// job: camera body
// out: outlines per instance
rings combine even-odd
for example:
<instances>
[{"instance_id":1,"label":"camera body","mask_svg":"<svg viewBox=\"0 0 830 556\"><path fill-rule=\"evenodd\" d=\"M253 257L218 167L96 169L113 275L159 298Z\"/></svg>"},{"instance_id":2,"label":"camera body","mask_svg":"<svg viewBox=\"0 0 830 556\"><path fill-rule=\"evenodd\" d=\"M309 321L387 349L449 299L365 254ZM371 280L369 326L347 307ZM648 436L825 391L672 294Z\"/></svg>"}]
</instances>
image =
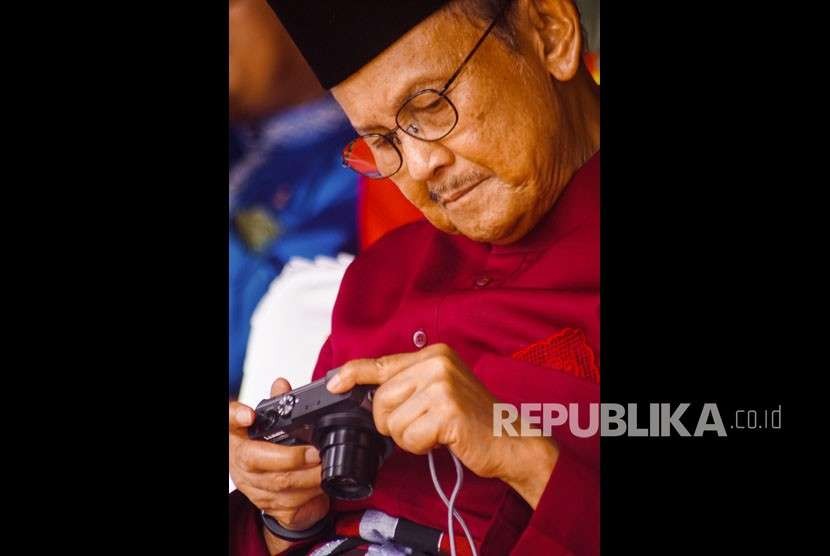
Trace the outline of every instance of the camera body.
<instances>
[{"instance_id":1,"label":"camera body","mask_svg":"<svg viewBox=\"0 0 830 556\"><path fill-rule=\"evenodd\" d=\"M322 464L321 486L325 492L334 498L349 500L361 499L370 496L378 469L392 449L391 441L377 432L372 415L372 396L376 387L359 385L344 394L333 394L326 389L326 382L336 369L322 378L284 394L260 402L255 409L256 417L248 432L251 439L263 440L282 445L313 445L319 450Z\"/></svg>"}]
</instances>

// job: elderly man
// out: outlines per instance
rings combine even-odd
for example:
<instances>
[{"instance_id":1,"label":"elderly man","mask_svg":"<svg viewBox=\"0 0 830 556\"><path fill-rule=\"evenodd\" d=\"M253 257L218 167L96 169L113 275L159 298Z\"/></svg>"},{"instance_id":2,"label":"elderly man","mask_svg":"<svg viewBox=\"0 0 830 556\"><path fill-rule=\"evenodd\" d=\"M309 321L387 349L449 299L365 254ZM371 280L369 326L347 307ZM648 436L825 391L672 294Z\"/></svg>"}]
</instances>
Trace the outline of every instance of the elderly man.
<instances>
[{"instance_id":1,"label":"elderly man","mask_svg":"<svg viewBox=\"0 0 830 556\"><path fill-rule=\"evenodd\" d=\"M493 405L496 401L576 404L582 414L599 398L599 93L582 62L582 39L578 12L569 0L473 0L402 2L333 2L301 7L299 2L274 0L270 3L323 83L342 106L358 134L343 150L344 164L371 178L390 177L428 219L397 230L360 255L346 272L334 311L331 336L321 351L313 378L340 367L326 387L340 393L358 384L378 384L372 411L378 431L392 438L397 448L380 468L371 497L358 501L331 500L321 491L319 456L314 448L279 446L247 439L246 429L255 417L250 407L230 404L230 466L238 491L231 495L231 545L235 554L304 553L332 535L313 536L317 524L333 516L337 536L366 536L359 512L369 509L427 531L440 531L438 545L431 553L443 553L447 545L447 511L431 485L426 453L434 452L438 478L454 477L452 452L468 470L456 504L481 554L595 554L599 547L598 437L576 438L565 425L554 429L554 437L493 435ZM317 554L344 553L351 545L318 549ZM278 378L271 394L287 392L291 386ZM275 519L279 529L264 526L259 512Z\"/></svg>"}]
</instances>

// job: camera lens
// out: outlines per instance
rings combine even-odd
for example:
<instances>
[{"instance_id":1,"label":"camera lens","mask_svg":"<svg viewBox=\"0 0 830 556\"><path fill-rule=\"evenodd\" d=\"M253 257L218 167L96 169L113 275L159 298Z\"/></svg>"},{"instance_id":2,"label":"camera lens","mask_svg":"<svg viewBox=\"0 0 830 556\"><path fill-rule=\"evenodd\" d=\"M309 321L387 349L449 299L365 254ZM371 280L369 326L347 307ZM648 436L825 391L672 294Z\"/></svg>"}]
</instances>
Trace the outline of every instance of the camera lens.
<instances>
[{"instance_id":1,"label":"camera lens","mask_svg":"<svg viewBox=\"0 0 830 556\"><path fill-rule=\"evenodd\" d=\"M375 429L370 415L353 414L327 415L326 422L319 435L319 446L322 462L322 488L329 495L338 499L353 500L365 498L371 495L373 485L383 453L384 443Z\"/></svg>"},{"instance_id":2,"label":"camera lens","mask_svg":"<svg viewBox=\"0 0 830 556\"><path fill-rule=\"evenodd\" d=\"M371 485L361 485L356 479L349 477L329 477L324 485L325 491L330 495L339 499L354 500L365 498L371 495L372 489Z\"/></svg>"}]
</instances>

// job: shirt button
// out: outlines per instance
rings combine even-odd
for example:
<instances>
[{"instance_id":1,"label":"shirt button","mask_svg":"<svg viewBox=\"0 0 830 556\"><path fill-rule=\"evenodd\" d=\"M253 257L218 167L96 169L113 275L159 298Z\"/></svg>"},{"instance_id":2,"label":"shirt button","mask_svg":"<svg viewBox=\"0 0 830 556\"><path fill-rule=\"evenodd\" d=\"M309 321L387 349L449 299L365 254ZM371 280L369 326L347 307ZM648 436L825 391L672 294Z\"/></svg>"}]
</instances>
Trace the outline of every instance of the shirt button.
<instances>
[{"instance_id":1,"label":"shirt button","mask_svg":"<svg viewBox=\"0 0 830 556\"><path fill-rule=\"evenodd\" d=\"M476 279L475 284L477 287L482 288L486 286L491 282L491 278L489 276L483 275L481 276L480 276Z\"/></svg>"},{"instance_id":2,"label":"shirt button","mask_svg":"<svg viewBox=\"0 0 830 556\"><path fill-rule=\"evenodd\" d=\"M427 338L426 333L421 329L419 329L414 332L412 338L414 346L419 349L424 347L427 343Z\"/></svg>"}]
</instances>

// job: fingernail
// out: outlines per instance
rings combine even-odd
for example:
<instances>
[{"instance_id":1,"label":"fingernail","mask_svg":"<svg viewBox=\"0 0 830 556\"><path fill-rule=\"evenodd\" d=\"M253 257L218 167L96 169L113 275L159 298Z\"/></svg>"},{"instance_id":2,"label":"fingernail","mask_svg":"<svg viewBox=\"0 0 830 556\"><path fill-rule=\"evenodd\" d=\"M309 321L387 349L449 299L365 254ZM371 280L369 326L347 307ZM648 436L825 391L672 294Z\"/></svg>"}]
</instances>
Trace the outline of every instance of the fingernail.
<instances>
[{"instance_id":1,"label":"fingernail","mask_svg":"<svg viewBox=\"0 0 830 556\"><path fill-rule=\"evenodd\" d=\"M327 389L330 391L339 387L342 381L339 375L340 374L335 374L327 383Z\"/></svg>"},{"instance_id":2,"label":"fingernail","mask_svg":"<svg viewBox=\"0 0 830 556\"><path fill-rule=\"evenodd\" d=\"M312 464L320 462L319 454L318 450L314 448L308 448L305 453L305 459L306 463Z\"/></svg>"}]
</instances>

